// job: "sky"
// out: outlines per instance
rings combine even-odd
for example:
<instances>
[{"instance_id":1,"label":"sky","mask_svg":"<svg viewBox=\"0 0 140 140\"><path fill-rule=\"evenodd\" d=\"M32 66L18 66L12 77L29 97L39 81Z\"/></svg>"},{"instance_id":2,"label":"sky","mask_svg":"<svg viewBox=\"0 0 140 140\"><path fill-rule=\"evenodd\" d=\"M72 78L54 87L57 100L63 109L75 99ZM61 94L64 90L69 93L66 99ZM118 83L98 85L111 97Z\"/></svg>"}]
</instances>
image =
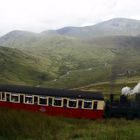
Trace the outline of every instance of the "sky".
<instances>
[{"instance_id":1,"label":"sky","mask_svg":"<svg viewBox=\"0 0 140 140\"><path fill-rule=\"evenodd\" d=\"M61 27L70 26L82 26L93 25L100 22L114 18L120 17L127 18L137 19L140 20L140 0L0 0L0 35L3 35L10 31L15 30L23 30L35 32L41 32L45 30L63 28Z\"/></svg>"}]
</instances>

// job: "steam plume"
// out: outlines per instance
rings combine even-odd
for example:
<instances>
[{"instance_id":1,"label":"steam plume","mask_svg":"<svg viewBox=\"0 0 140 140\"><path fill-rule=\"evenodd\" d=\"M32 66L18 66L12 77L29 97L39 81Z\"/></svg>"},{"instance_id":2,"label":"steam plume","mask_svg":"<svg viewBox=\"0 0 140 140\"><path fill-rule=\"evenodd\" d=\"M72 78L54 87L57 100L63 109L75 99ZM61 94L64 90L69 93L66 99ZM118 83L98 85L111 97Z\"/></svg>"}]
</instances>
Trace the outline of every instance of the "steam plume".
<instances>
[{"instance_id":1,"label":"steam plume","mask_svg":"<svg viewBox=\"0 0 140 140\"><path fill-rule=\"evenodd\" d=\"M134 93L132 94L135 94L140 93L140 81L134 88L132 92Z\"/></svg>"},{"instance_id":2,"label":"steam plume","mask_svg":"<svg viewBox=\"0 0 140 140\"><path fill-rule=\"evenodd\" d=\"M139 93L140 95L140 82L132 89L132 91L130 87L123 87L121 91L122 93L122 95L127 95L125 96L129 95L138 94Z\"/></svg>"},{"instance_id":3,"label":"steam plume","mask_svg":"<svg viewBox=\"0 0 140 140\"><path fill-rule=\"evenodd\" d=\"M123 87L121 91L122 93L122 95L130 95L131 93L131 88L129 87Z\"/></svg>"}]
</instances>

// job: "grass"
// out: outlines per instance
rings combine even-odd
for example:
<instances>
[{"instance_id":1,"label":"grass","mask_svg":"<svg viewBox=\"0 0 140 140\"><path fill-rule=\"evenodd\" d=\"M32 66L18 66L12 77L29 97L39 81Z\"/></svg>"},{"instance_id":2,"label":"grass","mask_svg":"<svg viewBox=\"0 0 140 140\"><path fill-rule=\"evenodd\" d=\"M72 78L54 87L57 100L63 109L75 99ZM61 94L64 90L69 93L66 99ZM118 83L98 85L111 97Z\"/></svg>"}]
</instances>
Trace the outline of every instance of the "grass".
<instances>
[{"instance_id":1,"label":"grass","mask_svg":"<svg viewBox=\"0 0 140 140\"><path fill-rule=\"evenodd\" d=\"M126 78L128 77L119 78L115 81L114 82L114 86L113 90L111 87L111 83L109 82L101 82L93 84L90 84L86 86L82 86L78 88L75 89L80 90L82 90L95 91L93 90L97 91L101 91L105 94L110 94L108 93L113 92L115 94L120 94L121 92L121 90L122 88L127 86L131 88L132 90L140 80L140 77L138 76L136 76L134 77Z\"/></svg>"},{"instance_id":2,"label":"grass","mask_svg":"<svg viewBox=\"0 0 140 140\"><path fill-rule=\"evenodd\" d=\"M138 120L130 121L123 119L114 119L98 120L94 121L92 120L74 119L59 117L52 117L37 113L33 113L24 111L20 111L5 109L0 109L0 135L1 140L54 140L86 140L92 140L90 139L99 140L113 140L111 139L118 140L138 140L140 137L139 130L140 132L140 121Z\"/></svg>"},{"instance_id":3,"label":"grass","mask_svg":"<svg viewBox=\"0 0 140 140\"><path fill-rule=\"evenodd\" d=\"M49 80L51 78L51 74L48 71L42 70L43 65L40 61L40 60L35 57L24 52L16 49L13 49L5 47L0 47L0 66L1 64L0 73L0 83L4 84L15 84L32 85L37 85L41 83L41 82L45 80Z\"/></svg>"},{"instance_id":4,"label":"grass","mask_svg":"<svg viewBox=\"0 0 140 140\"><path fill-rule=\"evenodd\" d=\"M78 87L92 83L102 82L105 81L109 81L110 76L113 72L121 75L126 76L126 71L130 71L132 76L140 75L140 69L139 64L140 60L139 53L139 47L138 41L133 41L134 38L128 37L120 37L96 38L87 40L83 40L71 38L63 37L55 37L57 38L51 37L53 38L46 38L42 39L40 43L28 48L27 52L32 53L36 56L38 56L41 58L50 60L50 66L49 70L53 71L56 75L57 82L54 80L46 81L41 85L49 87L66 88L73 88ZM90 71L85 70L92 68L94 69ZM70 75L65 75L68 71Z\"/></svg>"},{"instance_id":5,"label":"grass","mask_svg":"<svg viewBox=\"0 0 140 140\"><path fill-rule=\"evenodd\" d=\"M57 78L55 82L54 80L52 81L44 82L44 86L48 87L63 88L69 88L69 89L77 87L84 85L87 85L91 83L95 83L95 82L103 80L103 81L107 79L109 74L108 70L102 66L98 66L100 67L96 67L89 69L82 69L70 71L69 72L68 76L67 74L63 76L58 78L58 80ZM104 72L103 70L104 68Z\"/></svg>"}]
</instances>

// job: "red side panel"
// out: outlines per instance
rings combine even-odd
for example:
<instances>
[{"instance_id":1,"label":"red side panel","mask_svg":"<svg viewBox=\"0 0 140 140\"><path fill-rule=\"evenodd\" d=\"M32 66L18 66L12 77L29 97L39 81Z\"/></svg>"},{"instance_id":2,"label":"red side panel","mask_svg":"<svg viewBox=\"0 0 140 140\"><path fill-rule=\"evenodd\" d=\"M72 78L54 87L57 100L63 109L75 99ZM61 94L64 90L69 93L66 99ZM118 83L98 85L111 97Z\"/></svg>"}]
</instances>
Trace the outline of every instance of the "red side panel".
<instances>
[{"instance_id":1,"label":"red side panel","mask_svg":"<svg viewBox=\"0 0 140 140\"><path fill-rule=\"evenodd\" d=\"M22 109L31 111L36 112L42 112L49 115L56 116L61 116L75 118L80 118L97 119L102 119L104 114L104 111L102 110L93 110L83 109L67 108L62 107L46 106L34 105L30 104L14 103L0 101L0 107L12 108L17 109Z\"/></svg>"}]
</instances>

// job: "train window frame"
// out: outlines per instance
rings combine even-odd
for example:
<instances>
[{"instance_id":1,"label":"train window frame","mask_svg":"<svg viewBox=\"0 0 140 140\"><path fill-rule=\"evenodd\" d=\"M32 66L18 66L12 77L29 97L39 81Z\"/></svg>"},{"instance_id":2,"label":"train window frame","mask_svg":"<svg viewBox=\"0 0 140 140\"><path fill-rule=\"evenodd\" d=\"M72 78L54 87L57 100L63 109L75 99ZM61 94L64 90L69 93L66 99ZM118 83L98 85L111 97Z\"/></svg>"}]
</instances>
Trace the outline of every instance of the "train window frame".
<instances>
[{"instance_id":1,"label":"train window frame","mask_svg":"<svg viewBox=\"0 0 140 140\"><path fill-rule=\"evenodd\" d=\"M38 104L42 106L48 106L48 97L44 96L39 96L38 100ZM46 104L41 104L40 102L40 98L45 99L46 99Z\"/></svg>"},{"instance_id":2,"label":"train window frame","mask_svg":"<svg viewBox=\"0 0 140 140\"><path fill-rule=\"evenodd\" d=\"M70 108L78 108L78 100L76 99L69 99L67 103L67 107ZM74 107L69 106L70 101L76 101L76 106Z\"/></svg>"},{"instance_id":3,"label":"train window frame","mask_svg":"<svg viewBox=\"0 0 140 140\"><path fill-rule=\"evenodd\" d=\"M6 101L6 92L1 92L1 101L7 102ZM3 93L4 95L4 100L2 97Z\"/></svg>"},{"instance_id":4,"label":"train window frame","mask_svg":"<svg viewBox=\"0 0 140 140\"><path fill-rule=\"evenodd\" d=\"M19 94L15 93L11 93L10 100L10 102L15 103L20 103ZM12 95L18 97L18 101L13 101L12 99Z\"/></svg>"},{"instance_id":5,"label":"train window frame","mask_svg":"<svg viewBox=\"0 0 140 140\"><path fill-rule=\"evenodd\" d=\"M93 110L98 110L98 100L94 100L93 103ZM95 105L96 102L96 107Z\"/></svg>"},{"instance_id":6,"label":"train window frame","mask_svg":"<svg viewBox=\"0 0 140 140\"><path fill-rule=\"evenodd\" d=\"M24 103L25 98L25 94L19 94L19 103ZM23 96L23 102L21 102L21 96Z\"/></svg>"},{"instance_id":7,"label":"train window frame","mask_svg":"<svg viewBox=\"0 0 140 140\"><path fill-rule=\"evenodd\" d=\"M1 96L2 92L0 92L0 102L1 100Z\"/></svg>"},{"instance_id":8,"label":"train window frame","mask_svg":"<svg viewBox=\"0 0 140 140\"><path fill-rule=\"evenodd\" d=\"M10 102L11 100L11 92L6 92L6 102ZM7 100L7 95L9 95L9 100Z\"/></svg>"},{"instance_id":9,"label":"train window frame","mask_svg":"<svg viewBox=\"0 0 140 140\"><path fill-rule=\"evenodd\" d=\"M83 109L83 105L84 99L78 99L78 106L79 109ZM81 105L79 105L80 101L81 103Z\"/></svg>"},{"instance_id":10,"label":"train window frame","mask_svg":"<svg viewBox=\"0 0 140 140\"><path fill-rule=\"evenodd\" d=\"M63 107L63 98L59 97L54 97L53 100L53 105L51 106L58 107ZM55 100L61 100L61 105L59 106L60 105L55 105Z\"/></svg>"},{"instance_id":11,"label":"train window frame","mask_svg":"<svg viewBox=\"0 0 140 140\"><path fill-rule=\"evenodd\" d=\"M92 110L93 108L93 100L87 99L85 100L83 100L83 104L82 108L85 109ZM86 103L89 102L91 103L91 107L89 108L85 107L85 103Z\"/></svg>"},{"instance_id":12,"label":"train window frame","mask_svg":"<svg viewBox=\"0 0 140 140\"><path fill-rule=\"evenodd\" d=\"M48 96L48 106L53 106L53 101L54 97L50 96ZM51 104L50 102L51 99Z\"/></svg>"},{"instance_id":13,"label":"train window frame","mask_svg":"<svg viewBox=\"0 0 140 140\"><path fill-rule=\"evenodd\" d=\"M33 104L35 105L39 105L39 97L40 96L36 95L31 96L33 97ZM35 98L37 98L37 102L35 102Z\"/></svg>"},{"instance_id":14,"label":"train window frame","mask_svg":"<svg viewBox=\"0 0 140 140\"><path fill-rule=\"evenodd\" d=\"M31 104L30 105L34 104L33 96L31 95L25 94L24 99L24 104ZM29 102L27 103L26 101L26 97L32 97L32 102L31 103Z\"/></svg>"}]
</instances>

